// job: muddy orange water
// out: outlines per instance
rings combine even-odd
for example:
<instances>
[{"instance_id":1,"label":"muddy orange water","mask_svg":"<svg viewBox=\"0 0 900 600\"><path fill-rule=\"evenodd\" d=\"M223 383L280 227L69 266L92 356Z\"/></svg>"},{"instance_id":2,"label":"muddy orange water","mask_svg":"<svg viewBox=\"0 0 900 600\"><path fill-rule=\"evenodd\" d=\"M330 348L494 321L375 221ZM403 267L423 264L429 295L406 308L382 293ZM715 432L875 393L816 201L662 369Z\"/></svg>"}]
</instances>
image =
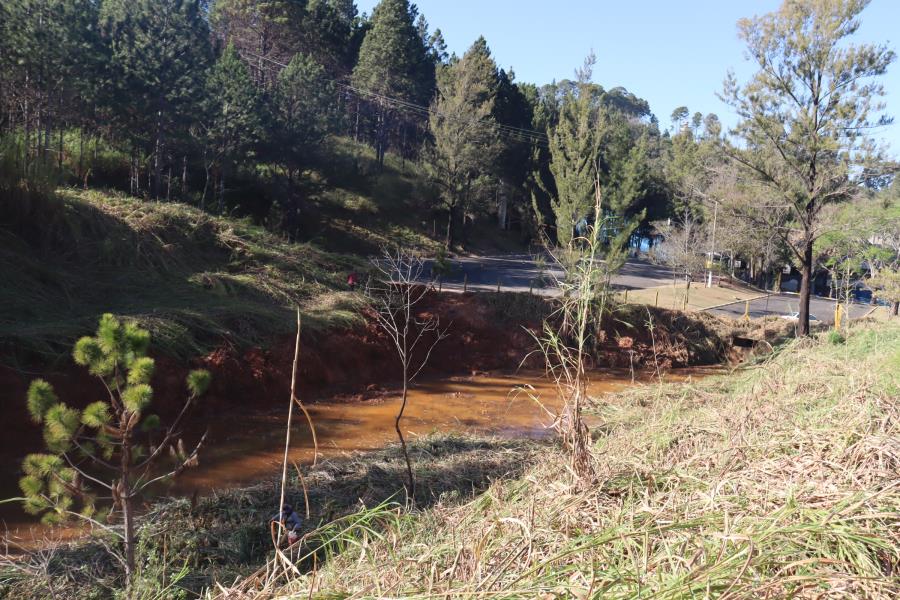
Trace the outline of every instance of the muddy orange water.
<instances>
[{"instance_id":1,"label":"muddy orange water","mask_svg":"<svg viewBox=\"0 0 900 600\"><path fill-rule=\"evenodd\" d=\"M401 426L408 440L435 432L458 432L516 437L539 438L550 434L547 427L552 419L548 412L558 409L560 402L554 388L539 372L496 374L422 381L411 390ZM281 409L255 410L230 409L212 415L208 414L196 430L186 432L185 443L199 438L204 428L209 428L207 442L200 454L199 466L186 472L174 482L159 491L162 495L204 495L217 488L235 487L278 474L283 456L287 405ZM320 455L326 457L351 452L377 449L395 441L394 419L400 405L399 393L389 393L377 399L360 401L322 401L307 405L317 432ZM62 528L51 530L37 525L14 504L0 505L5 523L11 535L30 546L38 539L58 539L77 535L78 529ZM635 379L629 372L604 371L591 373L590 393L599 396L656 379L652 373L635 374ZM312 437L303 414L295 409L290 458L300 464L311 462L313 455ZM3 490L14 491L21 457L4 457ZM705 375L704 369L674 370L664 377L670 381ZM531 393L523 391L523 386L530 386Z\"/></svg>"}]
</instances>

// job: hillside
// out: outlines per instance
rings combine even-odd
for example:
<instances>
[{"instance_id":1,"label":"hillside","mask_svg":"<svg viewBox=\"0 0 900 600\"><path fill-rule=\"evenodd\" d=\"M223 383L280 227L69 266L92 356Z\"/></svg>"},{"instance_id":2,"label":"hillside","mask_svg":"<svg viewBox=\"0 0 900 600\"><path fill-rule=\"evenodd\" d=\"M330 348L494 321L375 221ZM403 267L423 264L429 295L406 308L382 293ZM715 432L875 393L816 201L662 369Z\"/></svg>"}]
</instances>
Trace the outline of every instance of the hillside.
<instances>
[{"instance_id":1,"label":"hillside","mask_svg":"<svg viewBox=\"0 0 900 600\"><path fill-rule=\"evenodd\" d=\"M348 271L359 267L360 258L328 252L311 243L291 244L247 222L212 216L185 205L141 201L117 193L60 189L51 197L35 201L0 227L0 278L9 283L0 290L0 342L6 350L27 348L54 355L92 327L101 313L110 312L136 318L153 332L154 340L173 353L185 357L226 336L232 340L250 342L291 325L291 306L300 304L309 328L321 327L353 317L353 299L340 292Z\"/></svg>"},{"instance_id":2,"label":"hillside","mask_svg":"<svg viewBox=\"0 0 900 600\"><path fill-rule=\"evenodd\" d=\"M262 190L243 189L244 200L234 200L231 215L217 216L183 203L149 201L107 189L57 188L54 193L6 193L0 205L0 279L11 283L0 290L0 352L30 350L56 357L77 337L91 330L100 314L109 312L139 319L167 353L183 358L199 354L225 339L238 344L256 343L293 328L293 307L300 305L307 331L322 330L357 319L358 299L345 292L348 272L367 270L368 257L399 244L410 250L432 255L441 245L442 226L427 199L430 191L418 166L388 153L383 170L377 166L371 149L341 137L329 140L328 158L305 172L290 190L278 187L277 178L262 177L274 183ZM266 214L256 214L278 194L291 195L299 210L298 240L292 241L265 228ZM491 235L489 249L517 248L516 234Z\"/></svg>"}]
</instances>

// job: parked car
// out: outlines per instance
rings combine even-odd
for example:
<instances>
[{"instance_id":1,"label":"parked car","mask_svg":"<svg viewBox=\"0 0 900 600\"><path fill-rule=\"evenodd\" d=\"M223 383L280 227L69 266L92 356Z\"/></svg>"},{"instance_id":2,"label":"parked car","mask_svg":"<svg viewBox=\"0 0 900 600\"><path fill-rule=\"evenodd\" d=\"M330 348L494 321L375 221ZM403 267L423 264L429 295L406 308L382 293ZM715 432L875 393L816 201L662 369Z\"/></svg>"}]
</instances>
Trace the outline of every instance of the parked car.
<instances>
[{"instance_id":1,"label":"parked car","mask_svg":"<svg viewBox=\"0 0 900 600\"><path fill-rule=\"evenodd\" d=\"M781 316L782 319L793 321L799 321L799 312L793 311ZM810 313L809 318L810 323L822 323L818 318L811 314Z\"/></svg>"}]
</instances>

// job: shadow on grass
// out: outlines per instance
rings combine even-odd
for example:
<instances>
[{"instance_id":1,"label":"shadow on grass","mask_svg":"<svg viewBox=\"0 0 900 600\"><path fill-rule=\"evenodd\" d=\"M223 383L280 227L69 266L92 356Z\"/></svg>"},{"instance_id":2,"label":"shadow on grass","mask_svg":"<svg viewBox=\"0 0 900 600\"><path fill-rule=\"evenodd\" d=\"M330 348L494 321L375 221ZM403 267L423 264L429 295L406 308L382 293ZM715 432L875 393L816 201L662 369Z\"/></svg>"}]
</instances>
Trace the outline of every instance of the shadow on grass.
<instances>
[{"instance_id":1,"label":"shadow on grass","mask_svg":"<svg viewBox=\"0 0 900 600\"><path fill-rule=\"evenodd\" d=\"M348 257L330 254L307 244L292 244L247 223L214 217L185 205L145 202L110 193L63 190L50 197L34 198L15 207L0 207L0 279L11 284L0 286L0 350L6 355L31 352L50 357L67 355L73 340L93 329L101 313L110 312L139 319L153 333L154 345L182 359L199 353L226 337L238 342L257 343L268 334L291 331L294 323L292 305L305 305L325 293L343 288L342 270L351 270L356 263ZM311 328L328 317L313 310L305 324Z\"/></svg>"},{"instance_id":2,"label":"shadow on grass","mask_svg":"<svg viewBox=\"0 0 900 600\"><path fill-rule=\"evenodd\" d=\"M215 581L234 581L258 570L272 553L268 522L277 511L280 479L276 478L245 488L221 491L200 500L180 498L157 503L145 516L140 530L138 563L144 566L139 585L165 587L165 580L184 567L188 570L176 585L191 596L199 594ZM416 476L416 510L426 510L437 503L452 504L468 501L498 479L521 477L543 447L539 442L448 436L423 438L409 445ZM405 498L406 470L398 446L377 451L324 461L314 468L303 467L310 514L303 527L305 533L364 509L395 502L402 504ZM93 541L57 550L48 569L59 587L56 593L78 589L80 594L93 587L99 597L113 593L119 574L113 559L102 557L102 546ZM290 474L286 499L302 517L305 512L304 489L295 470ZM36 589L42 585L36 576L28 585ZM319 567L327 555L320 551L317 555ZM301 569L309 569L312 564L300 564ZM42 595L22 596L36 599Z\"/></svg>"}]
</instances>

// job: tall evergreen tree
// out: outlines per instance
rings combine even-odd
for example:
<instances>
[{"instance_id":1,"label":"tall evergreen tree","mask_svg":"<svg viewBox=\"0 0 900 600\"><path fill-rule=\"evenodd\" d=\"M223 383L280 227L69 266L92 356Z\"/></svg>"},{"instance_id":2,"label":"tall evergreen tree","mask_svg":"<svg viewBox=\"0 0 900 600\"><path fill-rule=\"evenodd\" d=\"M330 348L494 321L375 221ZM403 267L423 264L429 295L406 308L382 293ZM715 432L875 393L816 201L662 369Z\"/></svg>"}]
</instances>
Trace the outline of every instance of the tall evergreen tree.
<instances>
[{"instance_id":1,"label":"tall evergreen tree","mask_svg":"<svg viewBox=\"0 0 900 600\"><path fill-rule=\"evenodd\" d=\"M243 62L233 45L229 45L210 72L204 97L206 101L200 139L203 147L206 178L202 203L205 203L211 172L215 177L215 186L219 212L223 211L227 177L248 158L263 135L262 106L259 94Z\"/></svg>"},{"instance_id":2,"label":"tall evergreen tree","mask_svg":"<svg viewBox=\"0 0 900 600\"><path fill-rule=\"evenodd\" d=\"M885 92L877 78L884 74L896 55L884 45L848 44L848 39L859 29L859 17L868 0L788 0L775 12L739 22L739 32L758 71L742 87L731 74L722 93L742 117L734 133L741 139L743 150L729 145L725 148L746 177L766 191L759 197L778 197L780 205L770 205L763 211L747 210L747 216L760 220L758 225L779 232L794 255L801 270L799 325L801 335L809 334L809 306L812 290L813 246L820 232L824 207L851 198L869 172L863 168L870 146L869 132L874 124L889 122L872 116L881 109L878 98Z\"/></svg>"},{"instance_id":3,"label":"tall evergreen tree","mask_svg":"<svg viewBox=\"0 0 900 600\"><path fill-rule=\"evenodd\" d=\"M497 69L484 38L479 38L460 60L441 69L438 79L438 93L433 105L428 125L434 141L429 163L433 179L440 189L440 196L443 206L447 210L446 245L449 249L456 240L456 229L463 214L485 196L484 191L490 187L496 155L500 148L498 135L493 113L497 90Z\"/></svg>"},{"instance_id":4,"label":"tall evergreen tree","mask_svg":"<svg viewBox=\"0 0 900 600\"><path fill-rule=\"evenodd\" d=\"M84 118L95 99L102 72L102 46L96 29L97 5L83 0L8 0L0 9L0 103L9 128L17 128L23 136L21 154L17 159L21 171L26 174L37 161L62 169L63 153L63 133L68 126L84 125Z\"/></svg>"},{"instance_id":5,"label":"tall evergreen tree","mask_svg":"<svg viewBox=\"0 0 900 600\"><path fill-rule=\"evenodd\" d=\"M216 37L223 46L232 45L246 60L254 80L259 87L272 87L278 70L277 63L286 64L297 50L296 37L300 31L304 13L305 3L292 0L215 0L210 13L210 21Z\"/></svg>"},{"instance_id":6,"label":"tall evergreen tree","mask_svg":"<svg viewBox=\"0 0 900 600\"><path fill-rule=\"evenodd\" d=\"M151 194L156 198L162 194L161 176L164 166L172 159L171 148L186 141L184 135L197 116L205 92L204 85L207 70L212 60L209 30L203 1L199 0L104 0L101 9L102 30L111 52L107 97L117 126L129 137L132 148L132 192L140 189L138 153L149 154L151 169Z\"/></svg>"},{"instance_id":7,"label":"tall evergreen tree","mask_svg":"<svg viewBox=\"0 0 900 600\"><path fill-rule=\"evenodd\" d=\"M353 85L375 95L370 97L375 114L374 140L378 161L382 164L389 139L389 133L397 114L390 99L397 99L418 104L428 104L433 93L435 82L434 65L415 23L417 12L408 0L382 0L374 9L369 27L360 49L358 60L352 75Z\"/></svg>"},{"instance_id":8,"label":"tall evergreen tree","mask_svg":"<svg viewBox=\"0 0 900 600\"><path fill-rule=\"evenodd\" d=\"M551 195L551 204L555 217L557 242L564 247L571 245L576 227L580 220L588 217L594 206L594 196L597 174L597 161L599 150L599 140L594 131L595 119L595 106L590 89L590 80L596 59L592 53L579 71L577 91L567 91L563 97L559 110L558 124L550 131L550 149L551 159L550 168L555 184L555 193Z\"/></svg>"},{"instance_id":9,"label":"tall evergreen tree","mask_svg":"<svg viewBox=\"0 0 900 600\"><path fill-rule=\"evenodd\" d=\"M522 215L530 214L526 185L527 179L533 168L531 159L533 146L541 140L524 133L510 133L505 136L497 157L497 173L500 179L498 210L498 223L503 229L508 225L510 212L515 210ZM534 115L531 105L517 83L513 72L500 69L498 73L496 98L492 112L495 119L499 124L519 130L531 129Z\"/></svg>"},{"instance_id":10,"label":"tall evergreen tree","mask_svg":"<svg viewBox=\"0 0 900 600\"><path fill-rule=\"evenodd\" d=\"M273 95L272 108L273 121L272 146L277 149L278 161L286 168L290 179L305 164L315 152L315 148L333 128L337 115L334 107L335 85L327 76L323 67L310 57L302 54L297 54L279 75Z\"/></svg>"}]
</instances>

